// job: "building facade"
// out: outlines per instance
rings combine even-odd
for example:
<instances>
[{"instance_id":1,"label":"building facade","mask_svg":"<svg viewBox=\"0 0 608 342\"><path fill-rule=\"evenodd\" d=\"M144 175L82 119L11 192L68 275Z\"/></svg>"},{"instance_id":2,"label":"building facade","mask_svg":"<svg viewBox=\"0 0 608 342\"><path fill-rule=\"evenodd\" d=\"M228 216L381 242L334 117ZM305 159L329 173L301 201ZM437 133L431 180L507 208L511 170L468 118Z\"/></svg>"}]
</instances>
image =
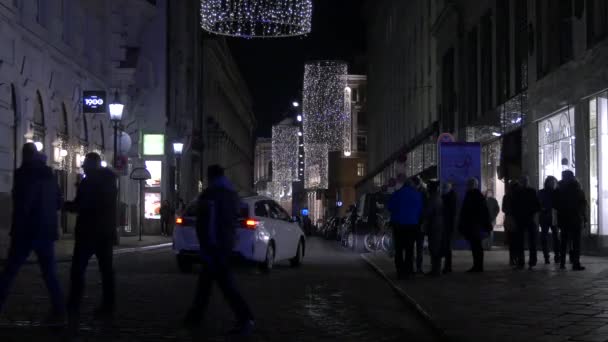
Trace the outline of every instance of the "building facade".
<instances>
[{"instance_id":1,"label":"building facade","mask_svg":"<svg viewBox=\"0 0 608 342\"><path fill-rule=\"evenodd\" d=\"M272 180L272 140L269 138L257 138L255 143L254 164L254 190L260 195L271 197L270 187L270 183Z\"/></svg>"},{"instance_id":2,"label":"building facade","mask_svg":"<svg viewBox=\"0 0 608 342\"><path fill-rule=\"evenodd\" d=\"M421 130L418 121L437 124L436 133L450 132L460 141L478 142L482 144L482 189L491 191L500 204L506 182L524 175L530 178L534 186L541 188L545 178L551 175L560 179L562 170L573 170L588 195L590 223L585 229L591 246L602 247L608 234L608 214L602 210L608 181L601 156L606 128L606 90L608 86L608 71L602 61L607 57L608 4L604 1L498 0L494 1L437 0L403 4L398 1L388 1L370 15L371 22L369 36L372 54L369 75L371 117L383 115L386 121L397 126L404 118L410 126L402 130ZM398 165L387 155L400 148L400 142L391 136L391 127L370 127L370 149L381 157L369 159L377 181L361 182L358 188L364 192L387 184ZM412 109L399 111L396 104L390 105L392 99L408 96L408 90L399 88L398 81L422 73L428 73L430 93L428 111ZM409 39L401 39L402 43L388 44L394 23L390 17L401 8L416 19L399 21L404 27L396 31L409 35L415 32L424 37L409 47ZM416 54L427 54L428 70L419 66L420 57L412 64L395 58L404 47ZM409 177L421 170L420 160L427 160L426 152L422 152L423 157L397 154L396 159L410 165ZM425 94L418 94L415 101L424 101ZM499 231L502 224L500 216L497 223ZM386 142L374 137L388 137Z\"/></svg>"}]
</instances>

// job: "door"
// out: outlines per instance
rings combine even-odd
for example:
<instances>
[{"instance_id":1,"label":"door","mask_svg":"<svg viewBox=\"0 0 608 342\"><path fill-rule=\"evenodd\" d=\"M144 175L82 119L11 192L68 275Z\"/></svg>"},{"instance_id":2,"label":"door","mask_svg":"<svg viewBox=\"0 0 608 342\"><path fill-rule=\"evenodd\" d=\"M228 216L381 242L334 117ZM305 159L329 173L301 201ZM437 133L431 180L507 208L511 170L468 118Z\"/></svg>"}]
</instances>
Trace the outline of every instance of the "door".
<instances>
[{"instance_id":1,"label":"door","mask_svg":"<svg viewBox=\"0 0 608 342\"><path fill-rule=\"evenodd\" d=\"M266 200L255 201L254 208L254 215L256 219L262 223L265 230L271 237L271 239L275 240L275 243L278 243L276 235L276 229L275 222L270 217L270 208Z\"/></svg>"},{"instance_id":2,"label":"door","mask_svg":"<svg viewBox=\"0 0 608 342\"><path fill-rule=\"evenodd\" d=\"M281 259L286 259L295 256L298 238L297 234L296 225L292 223L289 214L277 203L273 201L269 201L271 212L271 216L275 221L277 234L279 237L281 245L277 249L277 251L280 247L280 251Z\"/></svg>"}]
</instances>

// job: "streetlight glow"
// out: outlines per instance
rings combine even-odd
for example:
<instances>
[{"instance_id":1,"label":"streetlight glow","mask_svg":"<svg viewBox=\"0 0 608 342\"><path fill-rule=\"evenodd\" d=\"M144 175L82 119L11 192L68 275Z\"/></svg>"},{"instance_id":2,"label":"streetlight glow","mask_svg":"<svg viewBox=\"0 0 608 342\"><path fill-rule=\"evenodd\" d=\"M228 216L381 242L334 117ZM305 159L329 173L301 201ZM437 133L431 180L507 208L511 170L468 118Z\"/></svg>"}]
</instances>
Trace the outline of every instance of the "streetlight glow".
<instances>
[{"instance_id":1,"label":"streetlight glow","mask_svg":"<svg viewBox=\"0 0 608 342\"><path fill-rule=\"evenodd\" d=\"M181 155L183 151L183 148L184 144L180 142L174 142L173 144L173 148L174 154L179 155Z\"/></svg>"},{"instance_id":2,"label":"streetlight glow","mask_svg":"<svg viewBox=\"0 0 608 342\"><path fill-rule=\"evenodd\" d=\"M299 102L295 101L292 103L292 105L295 109L296 108L300 106Z\"/></svg>"},{"instance_id":3,"label":"streetlight glow","mask_svg":"<svg viewBox=\"0 0 608 342\"><path fill-rule=\"evenodd\" d=\"M344 156L349 157L351 156L351 152L349 151L344 151Z\"/></svg>"},{"instance_id":4,"label":"streetlight glow","mask_svg":"<svg viewBox=\"0 0 608 342\"><path fill-rule=\"evenodd\" d=\"M44 146L42 142L38 141L37 141L35 142L34 143L34 144L38 152L41 152L42 151Z\"/></svg>"},{"instance_id":5,"label":"streetlight glow","mask_svg":"<svg viewBox=\"0 0 608 342\"><path fill-rule=\"evenodd\" d=\"M297 120L298 122L302 122L303 118L302 115L297 115Z\"/></svg>"},{"instance_id":6,"label":"streetlight glow","mask_svg":"<svg viewBox=\"0 0 608 342\"><path fill-rule=\"evenodd\" d=\"M60 155L63 159L64 158L68 155L68 151L64 149L61 149L60 151Z\"/></svg>"}]
</instances>

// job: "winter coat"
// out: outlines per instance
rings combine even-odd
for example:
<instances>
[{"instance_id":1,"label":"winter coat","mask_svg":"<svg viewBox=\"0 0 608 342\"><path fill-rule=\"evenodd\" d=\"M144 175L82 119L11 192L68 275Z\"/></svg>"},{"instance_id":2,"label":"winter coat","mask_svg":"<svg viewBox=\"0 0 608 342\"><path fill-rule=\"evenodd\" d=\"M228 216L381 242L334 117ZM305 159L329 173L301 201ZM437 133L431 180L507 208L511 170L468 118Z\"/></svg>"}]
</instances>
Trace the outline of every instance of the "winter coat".
<instances>
[{"instance_id":1,"label":"winter coat","mask_svg":"<svg viewBox=\"0 0 608 342\"><path fill-rule=\"evenodd\" d=\"M429 197L425 211L425 228L428 235L429 248L433 251L438 251L440 247L442 238L444 231L443 208L442 198L440 194L434 194Z\"/></svg>"},{"instance_id":2,"label":"winter coat","mask_svg":"<svg viewBox=\"0 0 608 342\"><path fill-rule=\"evenodd\" d=\"M111 241L115 239L116 235L117 186L114 172L106 168L101 168L89 172L79 185L77 191L74 201L66 203L66 209L77 213L77 217L75 231L75 237L76 241Z\"/></svg>"},{"instance_id":3,"label":"winter coat","mask_svg":"<svg viewBox=\"0 0 608 342\"><path fill-rule=\"evenodd\" d=\"M490 218L486 200L484 195L477 189L472 190L468 190L465 195L461 208L459 224L459 231L465 238L469 239L483 231L487 231L488 232L492 230L492 224Z\"/></svg>"},{"instance_id":4,"label":"winter coat","mask_svg":"<svg viewBox=\"0 0 608 342\"><path fill-rule=\"evenodd\" d=\"M174 210L168 205L165 204L161 205L160 211L161 219L164 220L170 220L171 216L174 215Z\"/></svg>"},{"instance_id":5,"label":"winter coat","mask_svg":"<svg viewBox=\"0 0 608 342\"><path fill-rule=\"evenodd\" d=\"M500 211L500 208L497 200L493 197L488 197L486 200L488 208L491 221L495 224L495 221Z\"/></svg>"},{"instance_id":6,"label":"winter coat","mask_svg":"<svg viewBox=\"0 0 608 342\"><path fill-rule=\"evenodd\" d=\"M411 186L403 186L402 188L392 194L389 202L388 209L391 214L391 222L396 224L405 225L418 225L421 220L423 208L423 198L421 193Z\"/></svg>"},{"instance_id":7,"label":"winter coat","mask_svg":"<svg viewBox=\"0 0 608 342\"><path fill-rule=\"evenodd\" d=\"M208 255L229 255L233 249L237 223L239 204L239 198L232 185L226 177L219 177L199 196L197 204L197 222L196 229L202 252Z\"/></svg>"},{"instance_id":8,"label":"winter coat","mask_svg":"<svg viewBox=\"0 0 608 342\"><path fill-rule=\"evenodd\" d=\"M556 224L553 221L553 201L556 194L556 190L548 189L541 189L538 193L539 200L541 207L539 218L540 223L550 225Z\"/></svg>"},{"instance_id":9,"label":"winter coat","mask_svg":"<svg viewBox=\"0 0 608 342\"><path fill-rule=\"evenodd\" d=\"M534 216L540 211L541 207L537 194L535 190L529 187L522 188L517 189L513 193L512 201L513 216L515 220L518 224L524 224L530 222L534 220Z\"/></svg>"},{"instance_id":10,"label":"winter coat","mask_svg":"<svg viewBox=\"0 0 608 342\"><path fill-rule=\"evenodd\" d=\"M504 222L504 228L506 232L516 232L517 228L513 214L513 207L512 194L508 193L503 197L502 204L502 210L505 215Z\"/></svg>"},{"instance_id":11,"label":"winter coat","mask_svg":"<svg viewBox=\"0 0 608 342\"><path fill-rule=\"evenodd\" d=\"M446 230L452 231L455 227L457 213L458 207L458 195L454 190L450 190L450 191L442 195L443 213L444 226Z\"/></svg>"},{"instance_id":12,"label":"winter coat","mask_svg":"<svg viewBox=\"0 0 608 342\"><path fill-rule=\"evenodd\" d=\"M560 182L553 201L553 206L557 211L557 215L558 225L560 229L581 229L586 221L587 200L585 195L579 184L575 179L570 181Z\"/></svg>"},{"instance_id":13,"label":"winter coat","mask_svg":"<svg viewBox=\"0 0 608 342\"><path fill-rule=\"evenodd\" d=\"M25 163L15 171L12 193L13 208L12 215L12 225L10 233L11 237L16 240L48 240L53 241L58 239L58 211L61 207L62 201L61 193L51 168L45 165L43 158L37 157L34 161Z\"/></svg>"}]
</instances>

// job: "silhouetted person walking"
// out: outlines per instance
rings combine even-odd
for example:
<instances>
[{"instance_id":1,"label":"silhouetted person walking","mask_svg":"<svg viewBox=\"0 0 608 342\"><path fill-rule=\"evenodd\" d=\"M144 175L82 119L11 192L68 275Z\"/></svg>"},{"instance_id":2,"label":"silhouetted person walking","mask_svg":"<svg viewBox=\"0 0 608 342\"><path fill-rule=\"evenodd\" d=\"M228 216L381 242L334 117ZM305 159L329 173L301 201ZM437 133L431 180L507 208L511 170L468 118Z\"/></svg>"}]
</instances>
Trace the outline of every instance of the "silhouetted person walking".
<instances>
[{"instance_id":1,"label":"silhouetted person walking","mask_svg":"<svg viewBox=\"0 0 608 342\"><path fill-rule=\"evenodd\" d=\"M467 181L467 191L464 198L460 214L459 230L464 237L470 242L473 259L473 267L467 272L483 272L483 260L484 254L482 246L482 233L491 231L492 227L489 215L486 199L479 189L478 179L472 178Z\"/></svg>"},{"instance_id":2,"label":"silhouetted person walking","mask_svg":"<svg viewBox=\"0 0 608 342\"><path fill-rule=\"evenodd\" d=\"M444 233L443 208L442 198L439 189L439 182L435 181L429 182L427 187L429 196L426 208L424 213L425 217L425 222L428 239L428 244L431 257L431 265L432 267L429 275L433 276L437 276L441 274L442 242Z\"/></svg>"},{"instance_id":3,"label":"silhouetted person walking","mask_svg":"<svg viewBox=\"0 0 608 342\"><path fill-rule=\"evenodd\" d=\"M101 305L95 310L95 315L102 317L107 317L113 314L115 307L115 283L113 265L113 246L116 235L116 222L117 190L116 177L112 170L101 167L101 159L98 153L87 153L82 167L86 176L78 187L74 201L65 203L66 210L77 213L77 217L75 229L75 243L70 274L71 287L68 302L68 310L72 316L78 317L85 284L85 275L89 260L94 255L96 256L102 280L103 297Z\"/></svg>"},{"instance_id":4,"label":"silhouetted person walking","mask_svg":"<svg viewBox=\"0 0 608 342\"><path fill-rule=\"evenodd\" d=\"M422 194L415 188L412 180L408 180L403 187L392 194L389 201L388 208L391 215L391 225L393 228L393 237L395 253L395 265L398 278L402 278L413 274L413 267L414 245L418 236L420 222L423 210L423 203Z\"/></svg>"},{"instance_id":5,"label":"silhouetted person walking","mask_svg":"<svg viewBox=\"0 0 608 342\"><path fill-rule=\"evenodd\" d=\"M237 323L231 334L248 335L252 332L254 325L254 320L252 312L237 288L229 260L233 249L239 206L239 198L231 183L224 175L224 169L217 165L213 165L208 168L209 187L199 196L197 206L197 221L196 228L200 246L203 269L199 276L197 291L192 305L185 319L185 325L191 329L199 325L207 309L212 291L213 282L217 283L237 318Z\"/></svg>"},{"instance_id":6,"label":"silhouetted person walking","mask_svg":"<svg viewBox=\"0 0 608 342\"><path fill-rule=\"evenodd\" d=\"M416 272L422 274L423 272L424 244L425 237L424 226L424 215L421 215L420 220L418 224L418 230L416 236L415 244L416 258ZM428 200L428 194L425 185L420 177L416 176L412 178L413 184L417 191L419 191L422 196L423 202L423 212L427 206Z\"/></svg>"},{"instance_id":7,"label":"silhouetted person walking","mask_svg":"<svg viewBox=\"0 0 608 342\"><path fill-rule=\"evenodd\" d=\"M170 235L169 229L171 220L176 212L171 208L171 206L167 200L163 200L160 210L161 222L161 235L166 236Z\"/></svg>"},{"instance_id":8,"label":"silhouetted person walking","mask_svg":"<svg viewBox=\"0 0 608 342\"><path fill-rule=\"evenodd\" d=\"M500 212L500 208L497 200L494 196L493 190L487 190L485 195L491 221L493 230L489 234L486 240L484 240L488 243L484 246L486 250L490 250L493 245L494 239L493 229L494 229L496 225L496 221L497 217Z\"/></svg>"},{"instance_id":9,"label":"silhouetted person walking","mask_svg":"<svg viewBox=\"0 0 608 342\"><path fill-rule=\"evenodd\" d=\"M554 261L557 265L560 259L560 248L558 228L553 213L553 201L556 195L557 179L552 176L548 176L545 180L543 189L539 191L538 195L541 206L541 211L539 217L539 221L541 228L541 244L545 260L545 264L550 264L550 259L548 237L549 233L551 233L552 239L552 246L554 254Z\"/></svg>"},{"instance_id":10,"label":"silhouetted person walking","mask_svg":"<svg viewBox=\"0 0 608 342\"><path fill-rule=\"evenodd\" d=\"M559 185L555 196L553 205L557 212L558 225L561 230L561 238L560 269L565 269L565 260L570 241L572 245L570 253L570 259L572 263L572 269L576 271L584 270L586 268L580 265L580 261L581 233L587 218L587 202L586 197L572 171L567 170L562 172L562 180Z\"/></svg>"},{"instance_id":11,"label":"silhouetted person walking","mask_svg":"<svg viewBox=\"0 0 608 342\"><path fill-rule=\"evenodd\" d=\"M54 246L58 236L58 211L61 207L62 200L59 188L51 169L45 165L45 156L39 153L33 143L25 143L22 149L22 164L15 172L12 193L13 208L12 215L12 225L10 233L11 241L7 262L3 272L0 276L0 313L7 298L9 290L20 268L33 250L36 254L42 274L51 299L52 309L45 323L49 325L59 325L65 323L65 303L62 289L57 278Z\"/></svg>"},{"instance_id":12,"label":"silhouetted person walking","mask_svg":"<svg viewBox=\"0 0 608 342\"><path fill-rule=\"evenodd\" d=\"M517 181L510 181L505 188L505 195L502 201L502 210L504 214L504 227L506 239L509 250L509 266L517 266L517 250L516 241L517 227L513 213L513 193L519 190L519 185Z\"/></svg>"},{"instance_id":13,"label":"silhouetted person walking","mask_svg":"<svg viewBox=\"0 0 608 342\"><path fill-rule=\"evenodd\" d=\"M454 229L456 225L456 221L458 206L458 196L451 183L447 182L442 185L443 189L442 192L443 216L442 214L444 229L444 233L442 236L442 255L444 258L443 274L452 272L452 240Z\"/></svg>"},{"instance_id":14,"label":"silhouetted person walking","mask_svg":"<svg viewBox=\"0 0 608 342\"><path fill-rule=\"evenodd\" d=\"M538 225L535 216L540 210L540 203L536 191L530 187L528 178L524 176L520 181L520 185L518 189L512 193L513 203L513 214L517 227L515 235L516 245L517 268L522 269L525 264L525 237L527 234L528 240L529 257L528 264L531 270L537 263L537 245Z\"/></svg>"}]
</instances>

